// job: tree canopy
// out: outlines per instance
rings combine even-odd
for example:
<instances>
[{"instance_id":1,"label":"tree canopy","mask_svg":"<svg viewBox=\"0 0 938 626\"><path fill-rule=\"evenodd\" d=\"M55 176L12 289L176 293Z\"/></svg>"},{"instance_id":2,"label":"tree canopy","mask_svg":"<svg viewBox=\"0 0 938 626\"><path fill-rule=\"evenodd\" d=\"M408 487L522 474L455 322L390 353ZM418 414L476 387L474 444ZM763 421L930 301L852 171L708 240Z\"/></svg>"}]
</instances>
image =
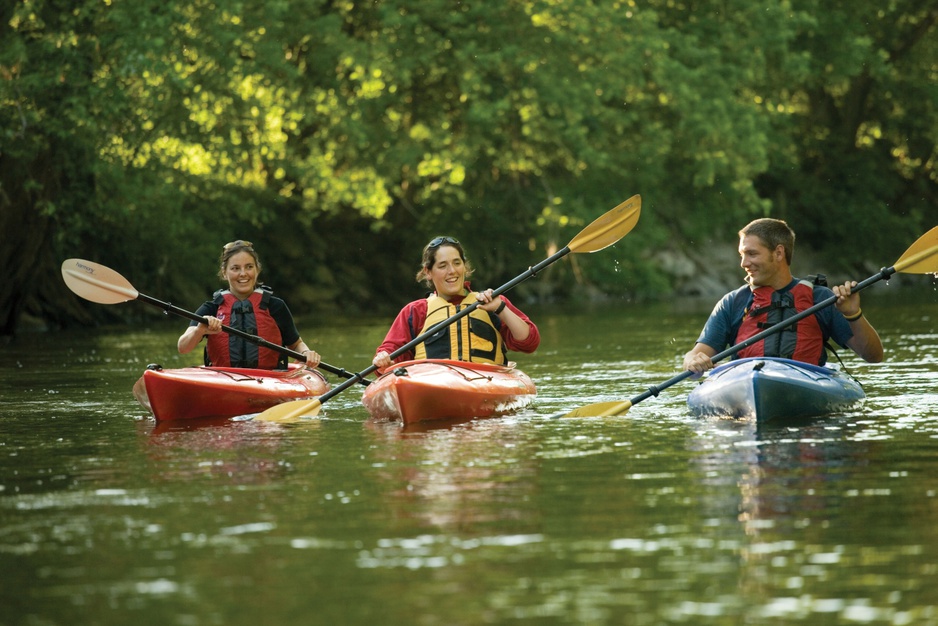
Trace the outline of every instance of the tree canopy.
<instances>
[{"instance_id":1,"label":"tree canopy","mask_svg":"<svg viewBox=\"0 0 938 626\"><path fill-rule=\"evenodd\" d=\"M217 286L214 264L223 243L240 237L254 241L264 261L264 277L297 311L327 313L396 309L421 290L413 280L422 245L437 233L460 237L485 284L494 286L547 256L597 216L637 192L643 195L643 218L633 235L605 253L562 263L527 288L529 296L563 298L585 287L599 293L656 296L682 289L682 282L658 261L663 251L681 252L712 236L731 243L742 224L762 215L787 219L803 244L841 259L847 267L891 259L935 220L938 119L938 9L927 0L785 0L755 4L749 0L463 0L186 0L19 0L0 9L7 33L0 41L0 224L7 240L0 253L13 275L0 288L3 333L12 334L24 312L60 326L109 314L76 300L58 276L64 258L85 257L117 269L145 292L197 306ZM699 248L692 255L703 266L709 250Z\"/></svg>"}]
</instances>

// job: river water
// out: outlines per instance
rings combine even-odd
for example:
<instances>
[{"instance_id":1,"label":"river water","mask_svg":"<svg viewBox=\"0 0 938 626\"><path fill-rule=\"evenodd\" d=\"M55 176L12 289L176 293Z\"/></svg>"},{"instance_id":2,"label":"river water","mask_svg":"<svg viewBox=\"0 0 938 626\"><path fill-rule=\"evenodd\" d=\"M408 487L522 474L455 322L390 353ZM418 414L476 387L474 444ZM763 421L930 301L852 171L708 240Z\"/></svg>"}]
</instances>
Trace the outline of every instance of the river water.
<instances>
[{"instance_id":1,"label":"river water","mask_svg":"<svg viewBox=\"0 0 938 626\"><path fill-rule=\"evenodd\" d=\"M175 339L187 322L175 318L156 325L21 336L0 354L0 624L137 624L141 625L368 624L938 624L938 292L912 293L883 283L864 295L864 310L883 336L888 359L875 366L844 356L847 367L865 386L869 398L848 413L765 429L743 421L693 419L684 405L693 381L681 382L616 418L549 419L551 415L595 402L628 399L680 372L681 355L692 343L712 303L676 305L620 303L579 310L528 306L544 337L535 355L513 355L539 386L537 403L518 415L431 428L369 423L355 386L326 403L322 417L295 424L228 422L190 426L152 422L134 400L130 388L148 362L174 367L197 363L198 356L175 354ZM355 371L365 368L390 319L299 321L304 336L329 363Z\"/></svg>"}]
</instances>

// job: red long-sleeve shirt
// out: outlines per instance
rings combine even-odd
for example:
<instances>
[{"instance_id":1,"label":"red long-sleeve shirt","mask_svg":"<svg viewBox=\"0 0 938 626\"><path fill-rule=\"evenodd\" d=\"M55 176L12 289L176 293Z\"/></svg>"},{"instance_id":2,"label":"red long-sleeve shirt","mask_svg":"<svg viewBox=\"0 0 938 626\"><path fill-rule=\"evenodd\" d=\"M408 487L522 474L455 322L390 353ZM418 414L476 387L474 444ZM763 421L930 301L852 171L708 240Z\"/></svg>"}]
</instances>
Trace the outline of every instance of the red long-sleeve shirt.
<instances>
[{"instance_id":1,"label":"red long-sleeve shirt","mask_svg":"<svg viewBox=\"0 0 938 626\"><path fill-rule=\"evenodd\" d=\"M427 314L428 304L427 299L420 299L407 304L399 313L392 324L382 344L376 349L376 353L384 351L390 354L419 335L423 329ZM500 331L507 349L527 353L533 353L539 345L540 337L537 327L530 318L512 304L503 294L501 298L512 311L528 324L529 330L528 338L520 341L514 337L505 323L501 324ZM413 359L415 351L410 350L392 360L396 363Z\"/></svg>"}]
</instances>

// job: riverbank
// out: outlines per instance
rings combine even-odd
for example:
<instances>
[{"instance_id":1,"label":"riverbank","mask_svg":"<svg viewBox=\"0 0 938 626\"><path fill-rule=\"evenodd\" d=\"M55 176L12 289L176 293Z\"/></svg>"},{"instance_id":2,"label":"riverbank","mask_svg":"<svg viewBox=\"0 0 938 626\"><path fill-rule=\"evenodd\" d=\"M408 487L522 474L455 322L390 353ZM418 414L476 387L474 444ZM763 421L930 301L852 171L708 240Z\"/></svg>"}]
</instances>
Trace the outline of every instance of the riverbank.
<instances>
[{"instance_id":1,"label":"riverbank","mask_svg":"<svg viewBox=\"0 0 938 626\"><path fill-rule=\"evenodd\" d=\"M743 284L745 274L739 264L738 250L721 241L707 240L700 242L689 242L687 248L663 250L654 257L659 266L671 279L676 297L694 297L716 299ZM801 250L796 247L793 257L792 272L797 278L824 273L830 285L839 284L849 280L861 281L877 274L882 268L890 266L896 261L883 259L884 263L878 265L869 260L858 270L843 267L833 259L823 257L808 249ZM932 279L927 276L896 274L889 279L891 283L903 287L929 283ZM687 250L693 250L696 254L690 254ZM695 251L706 251L705 255Z\"/></svg>"}]
</instances>

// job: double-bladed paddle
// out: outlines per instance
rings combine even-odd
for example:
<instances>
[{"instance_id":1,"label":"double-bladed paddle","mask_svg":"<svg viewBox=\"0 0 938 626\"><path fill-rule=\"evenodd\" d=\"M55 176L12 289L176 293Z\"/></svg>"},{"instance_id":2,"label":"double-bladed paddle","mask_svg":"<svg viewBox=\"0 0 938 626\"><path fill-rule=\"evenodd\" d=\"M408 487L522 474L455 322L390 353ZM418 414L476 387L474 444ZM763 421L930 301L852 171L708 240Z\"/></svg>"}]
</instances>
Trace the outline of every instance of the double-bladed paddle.
<instances>
[{"instance_id":1,"label":"double-bladed paddle","mask_svg":"<svg viewBox=\"0 0 938 626\"><path fill-rule=\"evenodd\" d=\"M640 195L635 195L595 220L568 243L565 247L497 289L493 290L493 297L500 295L570 253L592 253L603 249L617 242L634 228L640 216L641 200ZM286 422L305 416L313 416L317 415L323 403L340 393L355 381L376 371L377 367L373 365L354 375L352 380L346 381L315 399L293 401L277 405L266 410L254 418L259 420ZM436 333L472 312L481 303L475 302L432 327L391 353L390 357L393 359L407 352Z\"/></svg>"},{"instance_id":2,"label":"double-bladed paddle","mask_svg":"<svg viewBox=\"0 0 938 626\"><path fill-rule=\"evenodd\" d=\"M880 280L887 279L895 273L932 274L938 272L938 225L918 239L899 259L892 267L883 269L878 273L857 284L851 292L857 292ZM568 413L555 415L554 418L577 417L603 417L624 415L634 405L652 396L657 396L663 390L693 375L692 371L687 370L658 385L651 387L646 391L628 400L597 403L578 408ZM832 296L801 312L760 332L753 336L715 355L711 359L714 363L732 355L822 309L836 303L838 296Z\"/></svg>"},{"instance_id":3,"label":"double-bladed paddle","mask_svg":"<svg viewBox=\"0 0 938 626\"><path fill-rule=\"evenodd\" d=\"M138 292L121 274L105 266L82 259L72 258L64 261L61 267L63 278L69 289L84 299L101 304L116 304L136 299L158 307L168 312L202 323L208 323L204 317ZM262 347L270 349L303 362L306 362L306 355L268 341L260 337L224 324L221 329L227 333L235 335ZM355 375L344 370L320 361L319 368L341 377L355 379ZM370 382L357 378L364 386Z\"/></svg>"}]
</instances>

